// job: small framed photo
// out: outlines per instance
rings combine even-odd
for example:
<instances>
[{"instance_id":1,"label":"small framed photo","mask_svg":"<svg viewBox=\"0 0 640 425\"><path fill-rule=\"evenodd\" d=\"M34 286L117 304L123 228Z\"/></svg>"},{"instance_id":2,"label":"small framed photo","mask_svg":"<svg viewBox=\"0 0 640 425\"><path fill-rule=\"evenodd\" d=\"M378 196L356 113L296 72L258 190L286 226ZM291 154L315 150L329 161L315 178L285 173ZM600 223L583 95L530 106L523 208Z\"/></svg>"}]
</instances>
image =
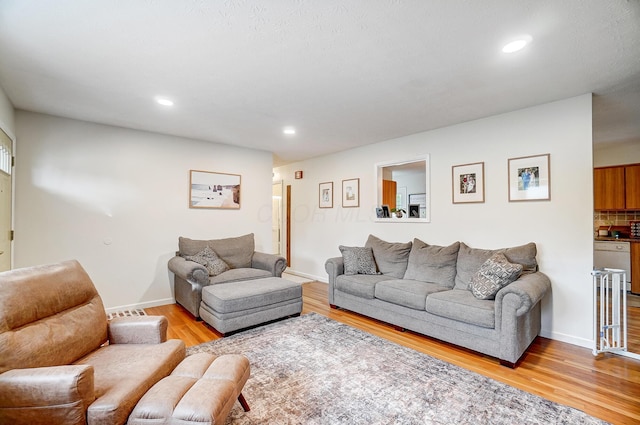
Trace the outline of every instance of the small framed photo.
<instances>
[{"instance_id":1,"label":"small framed photo","mask_svg":"<svg viewBox=\"0 0 640 425\"><path fill-rule=\"evenodd\" d=\"M381 207L377 207L375 208L376 214L376 218L384 218L384 212L382 208Z\"/></svg>"},{"instance_id":2,"label":"small framed photo","mask_svg":"<svg viewBox=\"0 0 640 425\"><path fill-rule=\"evenodd\" d=\"M382 212L382 218L390 218L390 209L388 205L383 205L381 206Z\"/></svg>"},{"instance_id":3,"label":"small framed photo","mask_svg":"<svg viewBox=\"0 0 640 425\"><path fill-rule=\"evenodd\" d=\"M319 184L319 208L333 208L333 182L325 182Z\"/></svg>"},{"instance_id":4,"label":"small framed photo","mask_svg":"<svg viewBox=\"0 0 640 425\"><path fill-rule=\"evenodd\" d=\"M190 191L189 208L218 209L240 209L240 201L241 175L194 170L190 170Z\"/></svg>"},{"instance_id":5,"label":"small framed photo","mask_svg":"<svg viewBox=\"0 0 640 425\"><path fill-rule=\"evenodd\" d=\"M420 204L409 204L409 217L412 218L420 218Z\"/></svg>"},{"instance_id":6,"label":"small framed photo","mask_svg":"<svg viewBox=\"0 0 640 425\"><path fill-rule=\"evenodd\" d=\"M359 207L359 177L354 179L344 180L342 182L342 207L346 208L351 207Z\"/></svg>"},{"instance_id":7,"label":"small framed photo","mask_svg":"<svg viewBox=\"0 0 640 425\"><path fill-rule=\"evenodd\" d=\"M484 189L484 162L459 165L452 166L452 200L454 204L461 203L481 203L485 202Z\"/></svg>"},{"instance_id":8,"label":"small framed photo","mask_svg":"<svg viewBox=\"0 0 640 425\"><path fill-rule=\"evenodd\" d=\"M508 178L509 202L545 200L550 200L550 154L544 154L540 155L514 158L508 159Z\"/></svg>"}]
</instances>

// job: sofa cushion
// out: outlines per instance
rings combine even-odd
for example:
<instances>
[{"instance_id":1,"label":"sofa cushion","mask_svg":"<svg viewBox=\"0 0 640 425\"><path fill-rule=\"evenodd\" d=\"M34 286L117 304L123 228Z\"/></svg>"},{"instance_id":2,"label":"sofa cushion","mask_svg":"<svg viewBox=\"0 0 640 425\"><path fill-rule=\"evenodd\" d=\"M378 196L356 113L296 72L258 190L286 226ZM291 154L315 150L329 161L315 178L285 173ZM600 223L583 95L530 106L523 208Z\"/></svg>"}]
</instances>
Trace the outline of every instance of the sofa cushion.
<instances>
[{"instance_id":1,"label":"sofa cushion","mask_svg":"<svg viewBox=\"0 0 640 425\"><path fill-rule=\"evenodd\" d=\"M498 252L504 254L508 261L512 263L520 264L524 267L522 274L532 273L537 271L537 262L535 258L537 251L535 243L530 243L520 246L491 250L471 248L461 242L456 266L455 289L461 289L468 290L472 278L480 268L485 261Z\"/></svg>"},{"instance_id":2,"label":"sofa cushion","mask_svg":"<svg viewBox=\"0 0 640 425\"><path fill-rule=\"evenodd\" d=\"M407 269L404 275L404 279L410 279L425 282L435 283L449 288L453 288L455 283L456 268L456 264L460 243L456 242L446 247L433 245L429 245L418 239L414 239L413 243L409 256Z\"/></svg>"},{"instance_id":3,"label":"sofa cushion","mask_svg":"<svg viewBox=\"0 0 640 425\"><path fill-rule=\"evenodd\" d=\"M207 245L204 250L194 255L185 255L184 257L186 260L195 262L202 265L207 269L210 276L216 276L228 270L229 270L229 266Z\"/></svg>"},{"instance_id":4,"label":"sofa cushion","mask_svg":"<svg viewBox=\"0 0 640 425\"><path fill-rule=\"evenodd\" d=\"M203 250L208 246L223 260L232 268L250 268L253 254L255 250L254 234L252 233L243 236L223 239L205 240L194 240L183 237L179 237L179 251L182 256L190 255L194 255Z\"/></svg>"},{"instance_id":5,"label":"sofa cushion","mask_svg":"<svg viewBox=\"0 0 640 425\"><path fill-rule=\"evenodd\" d=\"M343 257L344 271L344 275L366 274L377 274L376 265L373 256L372 249L368 247L348 247L340 245L339 248Z\"/></svg>"},{"instance_id":6,"label":"sofa cushion","mask_svg":"<svg viewBox=\"0 0 640 425\"><path fill-rule=\"evenodd\" d=\"M335 281L335 289L356 296L367 299L375 299L375 287L378 282L380 282L392 279L391 277L379 274L375 275L339 275Z\"/></svg>"},{"instance_id":7,"label":"sofa cushion","mask_svg":"<svg viewBox=\"0 0 640 425\"><path fill-rule=\"evenodd\" d=\"M447 290L447 288L437 284L414 280L404 279L393 279L386 281L380 282L375 285L375 298L391 303L421 311L425 311L426 300L428 295L437 292Z\"/></svg>"},{"instance_id":8,"label":"sofa cushion","mask_svg":"<svg viewBox=\"0 0 640 425\"><path fill-rule=\"evenodd\" d=\"M494 299L498 291L503 287L516 280L521 274L523 265L510 263L503 254L497 253L483 263L478 271L472 278L469 286L473 294L476 298L485 300Z\"/></svg>"},{"instance_id":9,"label":"sofa cushion","mask_svg":"<svg viewBox=\"0 0 640 425\"><path fill-rule=\"evenodd\" d=\"M433 314L466 323L492 329L495 327L495 301L491 300L480 300L474 297L471 291L454 289L441 292L438 292L428 295L426 302L426 311Z\"/></svg>"},{"instance_id":10,"label":"sofa cushion","mask_svg":"<svg viewBox=\"0 0 640 425\"><path fill-rule=\"evenodd\" d=\"M365 246L372 248L374 258L378 269L382 274L394 277L399 279L403 278L407 268L408 260L412 244L411 242L403 243L392 243L384 241L370 234Z\"/></svg>"}]
</instances>

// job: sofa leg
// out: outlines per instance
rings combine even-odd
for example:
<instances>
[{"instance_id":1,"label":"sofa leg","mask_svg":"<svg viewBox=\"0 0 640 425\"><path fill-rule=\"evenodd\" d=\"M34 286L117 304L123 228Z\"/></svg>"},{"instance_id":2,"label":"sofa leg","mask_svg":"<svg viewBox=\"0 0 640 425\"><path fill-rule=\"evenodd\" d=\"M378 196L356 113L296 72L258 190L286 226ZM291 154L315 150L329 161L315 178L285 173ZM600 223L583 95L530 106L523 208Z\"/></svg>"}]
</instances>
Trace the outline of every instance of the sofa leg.
<instances>
[{"instance_id":1,"label":"sofa leg","mask_svg":"<svg viewBox=\"0 0 640 425\"><path fill-rule=\"evenodd\" d=\"M515 369L516 365L516 363L514 363L504 360L500 359L500 364L503 366L508 367L512 369Z\"/></svg>"},{"instance_id":2,"label":"sofa leg","mask_svg":"<svg viewBox=\"0 0 640 425\"><path fill-rule=\"evenodd\" d=\"M401 332L405 332L406 330L407 329L399 326L393 325L394 330Z\"/></svg>"},{"instance_id":3,"label":"sofa leg","mask_svg":"<svg viewBox=\"0 0 640 425\"><path fill-rule=\"evenodd\" d=\"M329 304L330 308L332 309L336 309L339 307L333 304Z\"/></svg>"},{"instance_id":4,"label":"sofa leg","mask_svg":"<svg viewBox=\"0 0 640 425\"><path fill-rule=\"evenodd\" d=\"M238 397L238 400L243 408L245 412L251 411L250 410L250 408L246 400L242 394L241 392Z\"/></svg>"}]
</instances>

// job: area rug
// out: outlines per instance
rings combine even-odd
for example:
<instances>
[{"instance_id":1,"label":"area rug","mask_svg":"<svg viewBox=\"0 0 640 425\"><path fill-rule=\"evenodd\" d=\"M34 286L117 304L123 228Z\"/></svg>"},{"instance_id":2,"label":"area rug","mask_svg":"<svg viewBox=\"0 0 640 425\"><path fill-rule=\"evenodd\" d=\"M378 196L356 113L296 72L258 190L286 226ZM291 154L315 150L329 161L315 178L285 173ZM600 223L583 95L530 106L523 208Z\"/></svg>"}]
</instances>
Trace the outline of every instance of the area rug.
<instances>
[{"instance_id":1,"label":"area rug","mask_svg":"<svg viewBox=\"0 0 640 425\"><path fill-rule=\"evenodd\" d=\"M190 348L187 353L207 352L217 355L228 353L242 353L250 359L251 375L242 392L252 409L247 413L236 403L226 424L303 424L307 425L366 424L505 424L606 424L578 410L555 403L332 320L318 314L313 313L278 322Z\"/></svg>"}]
</instances>

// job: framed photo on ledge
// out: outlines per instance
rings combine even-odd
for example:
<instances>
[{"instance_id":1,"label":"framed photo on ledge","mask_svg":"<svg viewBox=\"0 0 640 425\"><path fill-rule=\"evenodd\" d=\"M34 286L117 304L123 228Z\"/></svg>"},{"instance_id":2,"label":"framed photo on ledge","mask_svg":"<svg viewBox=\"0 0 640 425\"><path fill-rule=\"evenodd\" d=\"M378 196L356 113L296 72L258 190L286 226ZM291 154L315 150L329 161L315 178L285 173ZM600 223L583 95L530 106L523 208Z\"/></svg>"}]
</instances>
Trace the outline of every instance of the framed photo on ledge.
<instances>
[{"instance_id":1,"label":"framed photo on ledge","mask_svg":"<svg viewBox=\"0 0 640 425\"><path fill-rule=\"evenodd\" d=\"M484 162L476 163L452 166L452 200L454 204L461 203L485 203L484 188Z\"/></svg>"},{"instance_id":2,"label":"framed photo on ledge","mask_svg":"<svg viewBox=\"0 0 640 425\"><path fill-rule=\"evenodd\" d=\"M319 184L319 208L333 208L333 182L325 182Z\"/></svg>"},{"instance_id":3,"label":"framed photo on ledge","mask_svg":"<svg viewBox=\"0 0 640 425\"><path fill-rule=\"evenodd\" d=\"M342 208L359 207L359 177L354 179L344 180L342 182Z\"/></svg>"},{"instance_id":4,"label":"framed photo on ledge","mask_svg":"<svg viewBox=\"0 0 640 425\"><path fill-rule=\"evenodd\" d=\"M533 156L521 157L508 159L509 202L545 200L550 200L550 154L542 154Z\"/></svg>"}]
</instances>

